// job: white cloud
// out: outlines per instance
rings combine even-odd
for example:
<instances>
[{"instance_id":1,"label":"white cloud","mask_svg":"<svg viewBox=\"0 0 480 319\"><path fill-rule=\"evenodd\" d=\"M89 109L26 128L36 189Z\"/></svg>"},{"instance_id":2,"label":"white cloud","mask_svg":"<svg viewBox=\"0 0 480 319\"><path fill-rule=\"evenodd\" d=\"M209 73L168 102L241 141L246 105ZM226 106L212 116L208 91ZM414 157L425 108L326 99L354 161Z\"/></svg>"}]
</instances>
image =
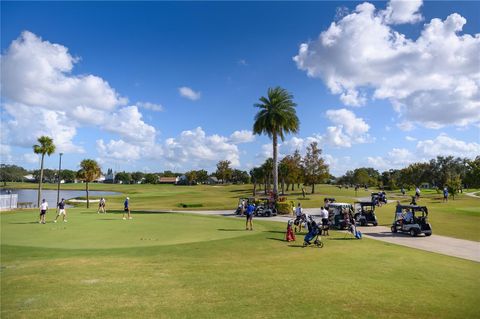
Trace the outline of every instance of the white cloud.
<instances>
[{"instance_id":1,"label":"white cloud","mask_svg":"<svg viewBox=\"0 0 480 319\"><path fill-rule=\"evenodd\" d=\"M417 138L412 137L410 136L406 136L405 138L406 140L411 142L416 141L417 141Z\"/></svg>"},{"instance_id":2,"label":"white cloud","mask_svg":"<svg viewBox=\"0 0 480 319\"><path fill-rule=\"evenodd\" d=\"M157 112L161 112L164 111L164 107L160 104L158 104L147 102L137 102L137 106L138 106L145 109Z\"/></svg>"},{"instance_id":3,"label":"white cloud","mask_svg":"<svg viewBox=\"0 0 480 319\"><path fill-rule=\"evenodd\" d=\"M22 156L24 162L26 162L32 164L36 164L40 162L40 156L34 153L24 153Z\"/></svg>"},{"instance_id":4,"label":"white cloud","mask_svg":"<svg viewBox=\"0 0 480 319\"><path fill-rule=\"evenodd\" d=\"M183 97L187 98L193 101L200 99L201 95L200 91L196 92L192 89L184 86L185 87L181 87L177 90L179 90L179 94Z\"/></svg>"},{"instance_id":5,"label":"white cloud","mask_svg":"<svg viewBox=\"0 0 480 319\"><path fill-rule=\"evenodd\" d=\"M178 138L168 138L163 144L164 158L169 163L178 167L199 168L214 168L217 162L221 160L229 160L233 167L240 167L240 153L238 147L234 144L230 143L228 138L214 134L209 136L205 133L201 127L197 127L196 129L183 131Z\"/></svg>"},{"instance_id":6,"label":"white cloud","mask_svg":"<svg viewBox=\"0 0 480 319\"><path fill-rule=\"evenodd\" d=\"M387 9L382 13L385 15L385 19L387 23L395 24L414 23L418 22L423 20L422 14L418 12L423 3L423 0L390 0L387 6Z\"/></svg>"},{"instance_id":7,"label":"white cloud","mask_svg":"<svg viewBox=\"0 0 480 319\"><path fill-rule=\"evenodd\" d=\"M97 151L100 157L104 162L110 160L125 162L134 161L140 159L142 154L142 150L140 146L131 144L126 142L122 140L110 140L107 144L101 139L96 141L96 145Z\"/></svg>"},{"instance_id":8,"label":"white cloud","mask_svg":"<svg viewBox=\"0 0 480 319\"><path fill-rule=\"evenodd\" d=\"M406 132L411 131L415 129L415 125L412 122L408 121L403 121L397 124L396 125L399 129Z\"/></svg>"},{"instance_id":9,"label":"white cloud","mask_svg":"<svg viewBox=\"0 0 480 319\"><path fill-rule=\"evenodd\" d=\"M387 156L367 157L367 161L369 165L371 165L375 168L382 171L390 169L397 169L405 167L409 164L419 160L417 157L412 154L409 150L402 148L394 148L389 152L385 155Z\"/></svg>"},{"instance_id":10,"label":"white cloud","mask_svg":"<svg viewBox=\"0 0 480 319\"><path fill-rule=\"evenodd\" d=\"M352 161L351 157L349 156L335 157L330 154L326 154L322 157L325 159L325 163L329 165L329 169L330 173L331 174L335 176L339 176L343 175L346 171L352 169L352 167L356 166Z\"/></svg>"},{"instance_id":11,"label":"white cloud","mask_svg":"<svg viewBox=\"0 0 480 319\"><path fill-rule=\"evenodd\" d=\"M230 137L229 141L234 144L249 143L254 141L255 140L255 136L253 135L252 131L248 130L239 130L241 131L236 131L231 134Z\"/></svg>"},{"instance_id":12,"label":"white cloud","mask_svg":"<svg viewBox=\"0 0 480 319\"><path fill-rule=\"evenodd\" d=\"M416 146L417 150L426 156L432 158L440 155L443 156L447 156L451 155L453 156L473 158L480 155L480 144L473 142L469 143L464 141L455 139L450 137L445 134L441 134L432 140L427 140L419 141Z\"/></svg>"},{"instance_id":13,"label":"white cloud","mask_svg":"<svg viewBox=\"0 0 480 319\"><path fill-rule=\"evenodd\" d=\"M1 57L2 71L1 69L2 96L9 100L26 105L56 110L62 110L79 106L86 106L97 109L110 110L119 105L126 104L127 100L119 96L117 92L104 80L94 75L84 75L76 76L71 74L74 64L80 60L71 56L67 48L59 44L53 44L42 39L29 31L23 31L19 38L13 41L5 53Z\"/></svg>"},{"instance_id":14,"label":"white cloud","mask_svg":"<svg viewBox=\"0 0 480 319\"><path fill-rule=\"evenodd\" d=\"M237 61L237 64L243 66L247 66L248 64L247 60L245 59L241 59Z\"/></svg>"},{"instance_id":15,"label":"white cloud","mask_svg":"<svg viewBox=\"0 0 480 319\"><path fill-rule=\"evenodd\" d=\"M422 16L417 12L421 4L421 0L409 3L402 1L392 1L385 11L377 11L371 3L364 3L357 6L355 11L332 23L327 30L323 31L317 40L301 44L297 55L293 58L298 68L305 71L308 76L321 78L333 94L337 94L346 105L363 105L366 101L366 92L373 88L373 99L389 99L394 109L404 121L417 122L429 128L437 128L447 125L464 126L480 122L480 57L480 35L460 34L467 19L454 12L444 20L434 19L424 25L420 35L417 39L410 39L392 28L391 23L410 23L418 21Z\"/></svg>"},{"instance_id":16,"label":"white cloud","mask_svg":"<svg viewBox=\"0 0 480 319\"><path fill-rule=\"evenodd\" d=\"M9 145L30 148L41 134L51 136L59 152L85 152L82 147L75 145L73 141L79 128L96 125L99 129L118 134L121 141L135 143L143 147L148 144L153 149L156 132L154 127L145 123L137 106L124 106L127 102L105 80L93 75L76 76L71 74L74 66L80 59L71 56L66 47L43 40L31 32L25 31L15 40L1 57L2 68L1 72L3 107L7 116L2 122L2 134ZM157 111L162 107L156 104L139 102L140 107ZM114 144L108 143L105 147Z\"/></svg>"},{"instance_id":17,"label":"white cloud","mask_svg":"<svg viewBox=\"0 0 480 319\"><path fill-rule=\"evenodd\" d=\"M327 127L327 131L323 140L331 145L339 147L350 147L354 144L361 143L368 143L371 139L368 133L370 127L362 118L358 118L353 112L346 109L339 109L337 110L327 110L326 115L331 122L337 125Z\"/></svg>"}]
</instances>

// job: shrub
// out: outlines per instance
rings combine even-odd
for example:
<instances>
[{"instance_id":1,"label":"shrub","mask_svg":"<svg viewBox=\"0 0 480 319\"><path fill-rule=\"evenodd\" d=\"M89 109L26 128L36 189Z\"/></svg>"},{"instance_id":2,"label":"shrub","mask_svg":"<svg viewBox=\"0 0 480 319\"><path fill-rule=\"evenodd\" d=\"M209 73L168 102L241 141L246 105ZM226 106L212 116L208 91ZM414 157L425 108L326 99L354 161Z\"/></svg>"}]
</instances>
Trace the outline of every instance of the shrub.
<instances>
[{"instance_id":1,"label":"shrub","mask_svg":"<svg viewBox=\"0 0 480 319\"><path fill-rule=\"evenodd\" d=\"M292 201L286 201L282 202L277 202L276 205L277 213L280 214L291 214L293 210L294 204L294 202Z\"/></svg>"}]
</instances>

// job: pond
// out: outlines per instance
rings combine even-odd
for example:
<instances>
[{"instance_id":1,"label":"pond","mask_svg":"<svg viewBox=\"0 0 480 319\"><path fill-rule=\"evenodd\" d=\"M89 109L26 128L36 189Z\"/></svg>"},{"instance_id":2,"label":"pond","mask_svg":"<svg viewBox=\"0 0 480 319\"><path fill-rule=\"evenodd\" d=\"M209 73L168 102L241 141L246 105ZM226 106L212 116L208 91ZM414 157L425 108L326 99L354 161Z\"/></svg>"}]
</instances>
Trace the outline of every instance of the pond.
<instances>
[{"instance_id":1,"label":"pond","mask_svg":"<svg viewBox=\"0 0 480 319\"><path fill-rule=\"evenodd\" d=\"M18 202L20 203L31 202L34 207L37 203L37 189L0 189L0 195L13 194L18 194ZM86 197L86 192L81 190L60 190L60 199L62 198L69 199L79 197ZM55 207L57 198L57 190L42 190L42 198L45 198L48 203L50 207ZM104 191L89 191L89 196L94 196L98 197L103 196L119 195L120 193L116 192Z\"/></svg>"}]
</instances>

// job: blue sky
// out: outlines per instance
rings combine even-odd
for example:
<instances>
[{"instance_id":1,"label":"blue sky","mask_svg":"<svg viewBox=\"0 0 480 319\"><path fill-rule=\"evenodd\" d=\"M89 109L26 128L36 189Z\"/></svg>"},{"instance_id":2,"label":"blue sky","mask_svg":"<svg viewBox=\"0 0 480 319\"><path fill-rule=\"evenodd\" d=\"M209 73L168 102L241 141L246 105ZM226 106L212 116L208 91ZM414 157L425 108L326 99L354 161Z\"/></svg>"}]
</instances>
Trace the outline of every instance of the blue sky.
<instances>
[{"instance_id":1,"label":"blue sky","mask_svg":"<svg viewBox=\"0 0 480 319\"><path fill-rule=\"evenodd\" d=\"M424 2L416 0L408 3L401 1L363 3L359 2L250 2L106 3L86 2L1 2L2 95L2 131L1 150L2 162L14 163L30 168L38 167L38 159L30 152L36 136L50 134L64 153L64 166L75 170L83 158L96 158L104 169L155 171L205 168L212 171L219 160L228 159L238 168L247 169L264 161L272 150L267 137L250 135L256 109L252 106L270 87L280 85L293 93L301 123L300 133L287 139L280 147L280 154L287 154L298 148L303 152L309 141L319 142L334 175L359 166L371 166L381 170L400 167L439 155L470 157L480 154L480 78L479 49L480 4L473 2ZM46 160L47 167L56 167L59 157L55 155Z\"/></svg>"}]
</instances>

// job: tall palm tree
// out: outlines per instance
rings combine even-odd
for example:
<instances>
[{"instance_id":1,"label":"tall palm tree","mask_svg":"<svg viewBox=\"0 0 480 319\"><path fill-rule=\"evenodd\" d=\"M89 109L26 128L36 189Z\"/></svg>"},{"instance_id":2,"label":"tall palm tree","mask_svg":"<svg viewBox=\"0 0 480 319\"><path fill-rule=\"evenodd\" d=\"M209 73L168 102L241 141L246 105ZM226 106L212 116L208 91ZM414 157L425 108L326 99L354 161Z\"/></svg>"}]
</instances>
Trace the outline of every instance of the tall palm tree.
<instances>
[{"instance_id":1,"label":"tall palm tree","mask_svg":"<svg viewBox=\"0 0 480 319\"><path fill-rule=\"evenodd\" d=\"M286 90L280 87L268 88L267 97L263 96L259 98L260 103L253 104L260 109L256 115L253 127L253 133L258 135L265 134L272 139L273 149L273 191L276 200L278 193L278 136L284 142L285 134L292 133L297 133L299 130L300 122L296 114L295 108L297 105L293 101L293 96Z\"/></svg>"},{"instance_id":2,"label":"tall palm tree","mask_svg":"<svg viewBox=\"0 0 480 319\"><path fill-rule=\"evenodd\" d=\"M46 153L49 156L55 152L55 146L53 143L53 139L47 136L42 136L37 139L37 140L39 144L37 144L33 145L33 150L35 154L41 154L41 162L40 175L38 191L37 203L37 207L39 207L41 198L43 178L43 175L44 157Z\"/></svg>"},{"instance_id":3,"label":"tall palm tree","mask_svg":"<svg viewBox=\"0 0 480 319\"><path fill-rule=\"evenodd\" d=\"M88 186L89 182L92 182L101 176L101 171L100 167L96 161L91 159L84 159L80 164L81 169L77 172L77 176L78 178L86 183L87 208L89 208L89 188Z\"/></svg>"}]
</instances>

